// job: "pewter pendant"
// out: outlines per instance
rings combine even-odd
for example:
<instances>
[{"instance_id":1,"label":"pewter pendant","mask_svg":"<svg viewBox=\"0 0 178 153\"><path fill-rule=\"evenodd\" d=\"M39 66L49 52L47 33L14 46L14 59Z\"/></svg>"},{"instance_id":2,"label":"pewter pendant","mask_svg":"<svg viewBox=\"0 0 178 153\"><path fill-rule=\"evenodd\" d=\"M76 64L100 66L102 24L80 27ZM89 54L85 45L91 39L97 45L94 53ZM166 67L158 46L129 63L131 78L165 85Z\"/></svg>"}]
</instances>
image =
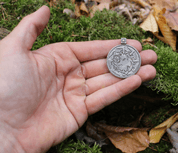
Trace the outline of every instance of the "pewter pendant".
<instances>
[{"instance_id":1,"label":"pewter pendant","mask_svg":"<svg viewBox=\"0 0 178 153\"><path fill-rule=\"evenodd\" d=\"M121 45L118 45L111 49L107 56L107 66L110 72L115 76L121 78L126 78L130 76L136 74L139 69L141 65L141 58L139 52L135 48L131 46L126 44L126 38L121 38Z\"/></svg>"}]
</instances>

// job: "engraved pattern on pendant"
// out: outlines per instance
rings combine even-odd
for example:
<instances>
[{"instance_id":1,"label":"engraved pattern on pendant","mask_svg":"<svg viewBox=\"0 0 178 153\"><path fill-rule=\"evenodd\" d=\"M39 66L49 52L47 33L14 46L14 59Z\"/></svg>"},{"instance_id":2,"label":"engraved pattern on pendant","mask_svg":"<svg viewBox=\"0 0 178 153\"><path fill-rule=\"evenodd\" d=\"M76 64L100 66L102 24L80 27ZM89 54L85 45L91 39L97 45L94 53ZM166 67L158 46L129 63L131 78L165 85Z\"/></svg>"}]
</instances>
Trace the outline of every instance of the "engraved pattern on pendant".
<instances>
[{"instance_id":1,"label":"engraved pattern on pendant","mask_svg":"<svg viewBox=\"0 0 178 153\"><path fill-rule=\"evenodd\" d=\"M123 78L129 77L130 76L136 73L140 67L141 63L140 55L139 54L137 50L133 47L129 45L118 45L112 49L108 55L107 60L107 64L109 69L111 73L118 77Z\"/></svg>"}]
</instances>

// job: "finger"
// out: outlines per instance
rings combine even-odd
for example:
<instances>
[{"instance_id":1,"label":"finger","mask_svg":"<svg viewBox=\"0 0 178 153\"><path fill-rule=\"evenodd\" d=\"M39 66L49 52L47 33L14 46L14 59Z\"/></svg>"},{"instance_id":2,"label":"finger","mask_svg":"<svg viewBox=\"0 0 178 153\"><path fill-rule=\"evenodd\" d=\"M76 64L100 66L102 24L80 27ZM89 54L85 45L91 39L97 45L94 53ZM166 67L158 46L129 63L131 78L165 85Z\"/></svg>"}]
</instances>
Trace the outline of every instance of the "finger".
<instances>
[{"instance_id":1,"label":"finger","mask_svg":"<svg viewBox=\"0 0 178 153\"><path fill-rule=\"evenodd\" d=\"M73 42L67 43L68 45L74 53L79 60L79 61L84 62L82 61L87 61L97 59L106 57L109 51L115 46L121 44L121 40L120 39L118 40L104 40L100 41L100 40L95 41L81 42ZM127 39L127 44L128 44L134 47L140 52L142 49L142 47L139 41L135 40L131 40Z\"/></svg>"},{"instance_id":2,"label":"finger","mask_svg":"<svg viewBox=\"0 0 178 153\"><path fill-rule=\"evenodd\" d=\"M137 75L139 75L142 80L142 82L143 82L153 79L156 75L156 69L151 65L144 65L143 67L142 65L137 73Z\"/></svg>"},{"instance_id":3,"label":"finger","mask_svg":"<svg viewBox=\"0 0 178 153\"><path fill-rule=\"evenodd\" d=\"M86 80L86 87L87 85L86 91L86 95L89 95L95 92L96 92L96 91L109 86L113 84L122 80L121 78L118 78L113 75L110 73L105 73L107 74L100 75Z\"/></svg>"},{"instance_id":4,"label":"finger","mask_svg":"<svg viewBox=\"0 0 178 153\"><path fill-rule=\"evenodd\" d=\"M110 72L109 71L107 67L106 61L107 63L106 59L98 59L100 60L89 61L91 62L86 62L82 64L83 68L83 71L85 75L85 78L89 78L100 75L106 73Z\"/></svg>"},{"instance_id":5,"label":"finger","mask_svg":"<svg viewBox=\"0 0 178 153\"><path fill-rule=\"evenodd\" d=\"M103 88L97 91L86 97L86 101L85 101L88 112L90 115L97 112L98 111L102 109L106 106L112 103L126 95L130 93L136 89L141 85L141 79L138 75L134 75L117 83L112 85L105 88Z\"/></svg>"},{"instance_id":6,"label":"finger","mask_svg":"<svg viewBox=\"0 0 178 153\"><path fill-rule=\"evenodd\" d=\"M86 80L86 84L87 86L86 90L86 94L89 95L95 92L96 92L96 91L109 86L122 80L123 80L123 79L115 77L115 76L110 73L105 73L107 74L100 75ZM146 66L142 66L138 72L137 75L139 75L142 81L142 82L147 81L153 79L156 75L156 69L151 65L144 65Z\"/></svg>"},{"instance_id":7,"label":"finger","mask_svg":"<svg viewBox=\"0 0 178 153\"><path fill-rule=\"evenodd\" d=\"M103 74L108 73L109 71L107 67L107 62L106 58L104 59L94 60L89 62L85 62L82 64L83 66L84 73L86 78L90 78ZM154 64L156 62L157 58L157 56L155 52L151 50L147 50L140 52L141 58L141 65Z\"/></svg>"},{"instance_id":8,"label":"finger","mask_svg":"<svg viewBox=\"0 0 178 153\"><path fill-rule=\"evenodd\" d=\"M157 54L152 50L146 50L141 52L140 51L141 59L141 65L152 64L156 63L157 59Z\"/></svg>"},{"instance_id":9,"label":"finger","mask_svg":"<svg viewBox=\"0 0 178 153\"><path fill-rule=\"evenodd\" d=\"M23 18L22 20L14 30L10 33L9 38L13 40L15 43L24 47L29 50L31 49L33 44L35 41L37 37L43 30L48 22L50 15L50 11L48 7L47 6L43 6L35 12Z\"/></svg>"}]
</instances>

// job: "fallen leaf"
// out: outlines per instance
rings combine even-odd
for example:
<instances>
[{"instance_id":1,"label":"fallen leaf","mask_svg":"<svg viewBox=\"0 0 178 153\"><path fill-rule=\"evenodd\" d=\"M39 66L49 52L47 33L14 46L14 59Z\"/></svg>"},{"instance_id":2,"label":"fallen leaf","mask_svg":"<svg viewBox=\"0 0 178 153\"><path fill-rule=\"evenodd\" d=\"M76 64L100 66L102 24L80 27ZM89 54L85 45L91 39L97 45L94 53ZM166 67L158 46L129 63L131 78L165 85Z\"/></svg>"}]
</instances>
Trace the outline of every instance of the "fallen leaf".
<instances>
[{"instance_id":1,"label":"fallen leaf","mask_svg":"<svg viewBox=\"0 0 178 153\"><path fill-rule=\"evenodd\" d=\"M171 28L172 29L176 31L178 31L178 13L176 12L172 13L170 12L166 12L164 15L164 16L166 19L168 24Z\"/></svg>"},{"instance_id":2,"label":"fallen leaf","mask_svg":"<svg viewBox=\"0 0 178 153\"><path fill-rule=\"evenodd\" d=\"M173 125L176 120L178 120L178 113L175 114L165 121L159 125L155 127L152 129L151 130L149 134L150 139L150 143L157 143L159 142L161 138L164 134L168 128L169 128Z\"/></svg>"},{"instance_id":3,"label":"fallen leaf","mask_svg":"<svg viewBox=\"0 0 178 153\"><path fill-rule=\"evenodd\" d=\"M153 40L149 37L146 39L142 39L143 45L147 45L148 44L153 47L158 48L154 45L153 44Z\"/></svg>"},{"instance_id":4,"label":"fallen leaf","mask_svg":"<svg viewBox=\"0 0 178 153\"><path fill-rule=\"evenodd\" d=\"M75 4L75 0L71 0L72 4Z\"/></svg>"},{"instance_id":5,"label":"fallen leaf","mask_svg":"<svg viewBox=\"0 0 178 153\"><path fill-rule=\"evenodd\" d=\"M146 19L140 26L140 27L146 31L150 31L150 32L154 33L158 32L158 26L154 16L153 15L151 11L150 13Z\"/></svg>"},{"instance_id":6,"label":"fallen leaf","mask_svg":"<svg viewBox=\"0 0 178 153\"><path fill-rule=\"evenodd\" d=\"M161 35L160 37L158 33L154 33L154 34L159 40L163 41L163 42L168 44L167 40L163 37Z\"/></svg>"},{"instance_id":7,"label":"fallen leaf","mask_svg":"<svg viewBox=\"0 0 178 153\"><path fill-rule=\"evenodd\" d=\"M105 9L109 10L110 6L110 4L108 3L102 2L104 3L101 3L97 6L100 11L103 11L101 10Z\"/></svg>"},{"instance_id":8,"label":"fallen leaf","mask_svg":"<svg viewBox=\"0 0 178 153\"><path fill-rule=\"evenodd\" d=\"M81 16L80 7L78 4L75 4L75 12L74 12L76 17L80 17Z\"/></svg>"},{"instance_id":9,"label":"fallen leaf","mask_svg":"<svg viewBox=\"0 0 178 153\"><path fill-rule=\"evenodd\" d=\"M119 4L118 0L113 0L113 1L109 3L109 7L110 9L118 5Z\"/></svg>"},{"instance_id":10,"label":"fallen leaf","mask_svg":"<svg viewBox=\"0 0 178 153\"><path fill-rule=\"evenodd\" d=\"M111 3L111 0L94 0L95 2L102 3Z\"/></svg>"},{"instance_id":11,"label":"fallen leaf","mask_svg":"<svg viewBox=\"0 0 178 153\"><path fill-rule=\"evenodd\" d=\"M84 2L78 2L80 3L76 3L75 6L75 13L76 17L81 17L79 16L84 15L88 17L89 16L89 12Z\"/></svg>"},{"instance_id":12,"label":"fallen leaf","mask_svg":"<svg viewBox=\"0 0 178 153\"><path fill-rule=\"evenodd\" d=\"M175 52L176 48L176 34L174 33L173 32L169 26L168 25L166 19L163 15L165 13L166 9L164 8L161 10L160 11L158 7L154 7L154 12L153 14L156 20L161 32L164 37L165 42L169 44ZM154 33L156 37L157 35L158 39L163 40L162 38L158 36L158 33Z\"/></svg>"},{"instance_id":13,"label":"fallen leaf","mask_svg":"<svg viewBox=\"0 0 178 153\"><path fill-rule=\"evenodd\" d=\"M124 127L120 127L110 126L105 124L97 123L96 125L100 127L100 131L101 129L107 136L116 148L117 148L126 153L135 153L139 151L145 150L149 145L149 137L147 131L147 129L141 128Z\"/></svg>"},{"instance_id":14,"label":"fallen leaf","mask_svg":"<svg viewBox=\"0 0 178 153\"><path fill-rule=\"evenodd\" d=\"M153 42L152 38L148 37L147 39L142 39L142 42L145 43L150 42L148 43L153 43Z\"/></svg>"},{"instance_id":15,"label":"fallen leaf","mask_svg":"<svg viewBox=\"0 0 178 153\"><path fill-rule=\"evenodd\" d=\"M146 2L142 0L130 0L145 8L145 7L149 7L147 8L151 9L151 6Z\"/></svg>"},{"instance_id":16,"label":"fallen leaf","mask_svg":"<svg viewBox=\"0 0 178 153\"><path fill-rule=\"evenodd\" d=\"M158 7L162 10L164 8L167 10L174 10L177 6L177 0L148 0L153 6L157 6Z\"/></svg>"},{"instance_id":17,"label":"fallen leaf","mask_svg":"<svg viewBox=\"0 0 178 153\"><path fill-rule=\"evenodd\" d=\"M89 12L84 2L81 2L80 9L81 14L84 15L88 16L89 14Z\"/></svg>"},{"instance_id":18,"label":"fallen leaf","mask_svg":"<svg viewBox=\"0 0 178 153\"><path fill-rule=\"evenodd\" d=\"M97 10L98 12L99 10L99 8L95 5L93 5L90 9L90 17L92 18Z\"/></svg>"},{"instance_id":19,"label":"fallen leaf","mask_svg":"<svg viewBox=\"0 0 178 153\"><path fill-rule=\"evenodd\" d=\"M55 7L57 5L56 0L52 0L48 1L48 3L50 6L51 7Z\"/></svg>"}]
</instances>

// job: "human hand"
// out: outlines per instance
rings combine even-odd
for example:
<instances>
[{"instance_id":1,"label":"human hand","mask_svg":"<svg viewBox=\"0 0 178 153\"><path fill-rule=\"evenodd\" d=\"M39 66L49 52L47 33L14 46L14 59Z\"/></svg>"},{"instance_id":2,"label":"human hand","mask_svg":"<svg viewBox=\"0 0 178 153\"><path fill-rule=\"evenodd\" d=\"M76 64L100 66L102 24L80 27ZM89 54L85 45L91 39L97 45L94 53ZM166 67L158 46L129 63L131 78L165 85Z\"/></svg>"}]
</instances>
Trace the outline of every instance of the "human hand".
<instances>
[{"instance_id":1,"label":"human hand","mask_svg":"<svg viewBox=\"0 0 178 153\"><path fill-rule=\"evenodd\" d=\"M150 65L156 62L157 58L156 53L150 50L143 51L140 42L133 40L127 40L127 44L135 47L140 53L142 61L142 65L137 74L125 79L119 79L109 73L106 63L106 57L111 48L120 44L120 40L95 41L85 42L74 42L70 43L66 42L51 44L43 47L35 51L30 51L34 42L39 34L42 32L49 20L50 12L48 7L44 6L39 10L23 19L19 24L7 37L0 41L0 122L1 126L0 131L7 135L7 139L0 140L1 145L5 145L7 141L13 144L11 147L18 152L46 152L50 147L59 143L75 132L86 120L89 115L94 113L133 91L140 86L143 81L149 80L155 77L156 71L154 67ZM10 146L4 149L10 149Z\"/></svg>"}]
</instances>

